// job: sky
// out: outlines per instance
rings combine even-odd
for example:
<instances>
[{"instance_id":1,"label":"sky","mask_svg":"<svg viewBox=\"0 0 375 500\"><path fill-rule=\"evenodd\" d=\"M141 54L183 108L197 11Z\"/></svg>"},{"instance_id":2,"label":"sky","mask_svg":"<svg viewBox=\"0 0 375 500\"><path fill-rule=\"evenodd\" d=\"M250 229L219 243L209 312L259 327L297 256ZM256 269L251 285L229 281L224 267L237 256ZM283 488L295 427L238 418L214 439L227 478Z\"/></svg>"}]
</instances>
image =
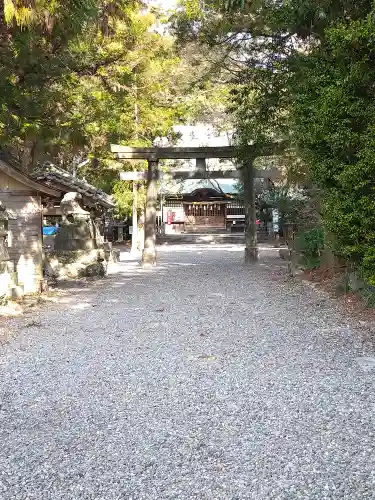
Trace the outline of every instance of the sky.
<instances>
[{"instance_id":1,"label":"sky","mask_svg":"<svg viewBox=\"0 0 375 500\"><path fill-rule=\"evenodd\" d=\"M163 9L164 10L169 10L177 6L177 0L148 0L148 3L161 6Z\"/></svg>"},{"instance_id":2,"label":"sky","mask_svg":"<svg viewBox=\"0 0 375 500\"><path fill-rule=\"evenodd\" d=\"M213 125L204 123L198 123L194 125L180 125L173 128L182 135L176 146L189 146L193 147L202 146L225 146L229 145L229 140L227 135L223 133L219 135L215 132ZM178 0L148 0L149 5L160 5L165 11L176 7ZM212 167L220 162L210 159L207 163Z\"/></svg>"}]
</instances>

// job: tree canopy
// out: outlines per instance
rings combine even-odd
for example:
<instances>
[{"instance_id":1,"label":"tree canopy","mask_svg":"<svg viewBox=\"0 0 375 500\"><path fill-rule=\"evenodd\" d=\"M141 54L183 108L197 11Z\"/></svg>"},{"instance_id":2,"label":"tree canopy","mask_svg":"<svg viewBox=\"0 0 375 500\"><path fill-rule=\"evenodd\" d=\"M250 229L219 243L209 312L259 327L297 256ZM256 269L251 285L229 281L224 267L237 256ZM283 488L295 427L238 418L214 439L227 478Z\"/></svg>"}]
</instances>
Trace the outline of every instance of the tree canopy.
<instances>
[{"instance_id":1,"label":"tree canopy","mask_svg":"<svg viewBox=\"0 0 375 500\"><path fill-rule=\"evenodd\" d=\"M0 36L0 80L2 88L2 98L0 110L0 146L11 150L30 172L38 162L51 161L68 170L88 155L100 158L100 169L93 169L89 164L82 172L90 181L109 191L114 190L120 212L124 214L130 211L128 188L118 182L118 166L109 156L109 143L149 145L158 137L174 138L173 125L192 112L186 96L185 80L178 78L181 71L181 59L176 52L172 36L157 29L162 15L157 9L147 9L139 2L131 0L91 0L57 1L43 0L32 2L7 0L4 4Z\"/></svg>"},{"instance_id":2,"label":"tree canopy","mask_svg":"<svg viewBox=\"0 0 375 500\"><path fill-rule=\"evenodd\" d=\"M202 118L215 123L220 130L234 130L234 140L240 145L280 138L289 144L288 169L290 176L318 189L322 223L336 254L354 266L371 282L375 282L374 189L374 57L375 12L373 2L368 0L289 0L282 2L266 0L183 0L170 19L168 31L160 30L161 13L132 0L39 1L6 0L2 3L0 37L0 78L2 89L0 116L0 146L9 148L18 155L27 170L46 158L67 169L88 155L101 157L101 169L94 170L89 164L83 173L89 180L116 194L122 213L130 211L129 186L118 183L118 167L109 156L109 143L149 145L160 137L176 140L173 125Z\"/></svg>"},{"instance_id":3,"label":"tree canopy","mask_svg":"<svg viewBox=\"0 0 375 500\"><path fill-rule=\"evenodd\" d=\"M188 0L183 4L175 22L176 31L182 41L199 41L207 46L218 47L226 55L225 68L231 67L233 88L230 110L235 123L237 140L240 144L276 136L288 141L296 156L303 164L309 180L320 192L322 223L331 236L333 248L336 254L356 267L371 283L375 282L374 151L374 75L375 65L373 42L375 31L373 2L368 0L353 2L346 0L321 0L317 1L291 0L283 2L233 0L226 2L217 1L200 3L196 0Z\"/></svg>"}]
</instances>

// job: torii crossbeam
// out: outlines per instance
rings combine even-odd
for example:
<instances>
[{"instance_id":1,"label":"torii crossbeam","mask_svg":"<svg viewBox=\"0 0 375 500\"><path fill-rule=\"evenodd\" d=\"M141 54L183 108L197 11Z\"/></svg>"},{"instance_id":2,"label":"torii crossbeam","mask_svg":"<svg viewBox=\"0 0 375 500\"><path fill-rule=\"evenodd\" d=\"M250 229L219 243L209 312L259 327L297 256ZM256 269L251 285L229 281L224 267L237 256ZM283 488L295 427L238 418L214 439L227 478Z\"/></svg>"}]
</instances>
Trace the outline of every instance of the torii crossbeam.
<instances>
[{"instance_id":1,"label":"torii crossbeam","mask_svg":"<svg viewBox=\"0 0 375 500\"><path fill-rule=\"evenodd\" d=\"M124 180L147 180L147 189L143 255L142 260L143 266L148 267L156 264L156 221L157 181L160 176L158 165L159 159L190 159L203 160L211 158L242 158L249 168L243 169L243 175L245 199L245 240L246 244L245 253L245 262L256 261L258 256L256 230L256 217L254 183L254 176L263 177L271 172L254 171L253 164L256 157L263 156L271 156L277 154L284 149L283 143L269 143L260 147L255 144L239 149L232 146L210 147L130 147L118 145L111 145L111 152L115 154L118 159L125 160L147 160L148 164L147 173L137 172L123 172L120 177ZM239 170L209 172L202 168L197 168L196 172L180 171L172 172L172 178L216 178L239 177Z\"/></svg>"}]
</instances>

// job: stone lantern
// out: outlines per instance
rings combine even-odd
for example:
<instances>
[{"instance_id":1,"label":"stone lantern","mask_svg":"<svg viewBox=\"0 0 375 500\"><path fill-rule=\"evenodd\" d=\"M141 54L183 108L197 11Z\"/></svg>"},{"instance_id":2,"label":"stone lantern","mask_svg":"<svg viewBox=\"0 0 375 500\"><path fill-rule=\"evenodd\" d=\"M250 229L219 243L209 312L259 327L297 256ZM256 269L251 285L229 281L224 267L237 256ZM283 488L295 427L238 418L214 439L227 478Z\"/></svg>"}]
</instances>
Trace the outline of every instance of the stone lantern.
<instances>
[{"instance_id":1,"label":"stone lantern","mask_svg":"<svg viewBox=\"0 0 375 500\"><path fill-rule=\"evenodd\" d=\"M67 192L64 196L60 203L62 215L62 222L55 238L55 251L82 251L97 249L97 244L91 222L90 216L90 212L83 209L81 205L82 201L82 194L75 192Z\"/></svg>"},{"instance_id":2,"label":"stone lantern","mask_svg":"<svg viewBox=\"0 0 375 500\"><path fill-rule=\"evenodd\" d=\"M9 255L6 244L6 240L8 235L8 222L10 217L4 205L0 201L0 262L9 261Z\"/></svg>"}]
</instances>

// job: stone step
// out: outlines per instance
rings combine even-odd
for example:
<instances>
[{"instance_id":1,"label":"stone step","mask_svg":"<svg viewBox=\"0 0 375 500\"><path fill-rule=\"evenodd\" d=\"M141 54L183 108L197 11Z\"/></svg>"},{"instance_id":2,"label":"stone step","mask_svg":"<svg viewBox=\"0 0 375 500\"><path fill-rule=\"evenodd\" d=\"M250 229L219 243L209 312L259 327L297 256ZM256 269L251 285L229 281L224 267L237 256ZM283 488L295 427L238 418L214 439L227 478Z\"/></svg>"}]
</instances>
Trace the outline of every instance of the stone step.
<instances>
[{"instance_id":1,"label":"stone step","mask_svg":"<svg viewBox=\"0 0 375 500\"><path fill-rule=\"evenodd\" d=\"M186 226L184 234L212 234L225 234L225 228L222 227L218 228L212 227L208 228L196 226L194 227L190 227Z\"/></svg>"},{"instance_id":2,"label":"stone step","mask_svg":"<svg viewBox=\"0 0 375 500\"><path fill-rule=\"evenodd\" d=\"M207 243L224 244L244 244L245 240L244 233L187 233L171 235L157 235L157 244L162 245L168 244L172 245L177 244L203 244ZM272 240L265 234L258 233L258 243L264 243Z\"/></svg>"},{"instance_id":3,"label":"stone step","mask_svg":"<svg viewBox=\"0 0 375 500\"><path fill-rule=\"evenodd\" d=\"M229 233L221 234L204 233L198 234L193 234L189 233L189 234L172 235L158 236L157 241L158 245L169 244L203 244L207 243L226 244L244 244L244 234L227 234Z\"/></svg>"}]
</instances>

